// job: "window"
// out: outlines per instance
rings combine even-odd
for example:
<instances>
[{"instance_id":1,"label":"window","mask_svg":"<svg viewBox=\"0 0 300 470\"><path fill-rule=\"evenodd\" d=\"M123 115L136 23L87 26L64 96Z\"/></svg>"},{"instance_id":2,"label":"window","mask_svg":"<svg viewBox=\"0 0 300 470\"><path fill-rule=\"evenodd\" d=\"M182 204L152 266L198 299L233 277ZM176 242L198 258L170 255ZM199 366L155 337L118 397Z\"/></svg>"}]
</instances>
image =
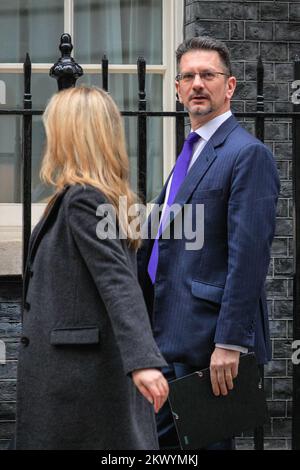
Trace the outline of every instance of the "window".
<instances>
[{"instance_id":1,"label":"window","mask_svg":"<svg viewBox=\"0 0 300 470\"><path fill-rule=\"evenodd\" d=\"M109 91L122 110L137 109L138 95L136 62L139 55L143 55L147 62L147 72L146 87L149 110L175 110L174 74L176 68L174 50L181 37L183 25L183 0L0 0L0 36L2 47L0 53L0 106L14 107L23 105L23 62L27 51L32 59L32 91L33 107L43 108L51 95L58 90L56 81L49 77L49 69L59 56L58 45L60 36L64 31L71 34L74 47L73 55L84 70L84 75L77 83L101 85L101 59L104 52L109 59ZM0 255L0 274L20 273L21 207L21 145L22 119L16 116L0 116L0 252L10 253L5 258L16 260L9 267ZM151 118L148 122L148 179L147 196L149 200L156 196L175 159L174 123L172 118ZM33 116L32 182L33 224L37 222L47 194L39 181L39 171L44 140L44 133L40 116ZM124 118L131 164L132 184L136 188L137 159L135 118Z\"/></svg>"}]
</instances>

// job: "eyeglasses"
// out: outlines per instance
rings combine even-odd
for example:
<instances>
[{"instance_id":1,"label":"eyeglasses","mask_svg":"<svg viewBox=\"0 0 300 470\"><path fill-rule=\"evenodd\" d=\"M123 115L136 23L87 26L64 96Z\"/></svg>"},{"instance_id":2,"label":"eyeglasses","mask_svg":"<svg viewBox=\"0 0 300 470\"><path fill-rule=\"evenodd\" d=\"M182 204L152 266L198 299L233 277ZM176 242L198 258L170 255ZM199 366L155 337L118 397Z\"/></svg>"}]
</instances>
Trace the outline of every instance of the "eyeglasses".
<instances>
[{"instance_id":1,"label":"eyeglasses","mask_svg":"<svg viewBox=\"0 0 300 470\"><path fill-rule=\"evenodd\" d=\"M209 82L209 81L213 81L217 76L218 75L223 75L228 77L231 76L225 73L212 71L204 71L202 72L194 73L192 72L180 73L174 78L178 81L182 81L184 83L189 83L193 82L196 76L199 75L202 81Z\"/></svg>"}]
</instances>

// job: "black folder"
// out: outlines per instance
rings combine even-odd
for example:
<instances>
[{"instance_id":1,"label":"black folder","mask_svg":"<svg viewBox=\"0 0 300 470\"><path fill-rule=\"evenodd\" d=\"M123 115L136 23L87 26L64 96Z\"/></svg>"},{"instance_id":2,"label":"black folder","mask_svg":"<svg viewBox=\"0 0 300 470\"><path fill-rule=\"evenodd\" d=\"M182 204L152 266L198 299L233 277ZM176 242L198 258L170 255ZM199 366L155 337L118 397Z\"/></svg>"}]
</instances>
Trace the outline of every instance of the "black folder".
<instances>
[{"instance_id":1,"label":"black folder","mask_svg":"<svg viewBox=\"0 0 300 470\"><path fill-rule=\"evenodd\" d=\"M201 370L177 379L170 382L169 402L171 407L177 432L182 449L200 449L217 442L240 434L245 431L251 430L264 424L268 416L267 407L262 380L254 353L241 355L240 359L238 376L234 380L234 388L225 396L215 396L212 391L209 368Z\"/></svg>"}]
</instances>

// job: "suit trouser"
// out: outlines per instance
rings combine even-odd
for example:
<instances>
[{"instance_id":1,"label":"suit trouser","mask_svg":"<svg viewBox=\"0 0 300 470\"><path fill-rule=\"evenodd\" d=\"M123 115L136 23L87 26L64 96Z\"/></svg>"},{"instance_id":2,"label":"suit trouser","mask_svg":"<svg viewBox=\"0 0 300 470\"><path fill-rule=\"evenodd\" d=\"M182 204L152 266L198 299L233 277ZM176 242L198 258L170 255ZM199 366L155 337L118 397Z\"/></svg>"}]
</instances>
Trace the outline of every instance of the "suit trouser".
<instances>
[{"instance_id":1,"label":"suit trouser","mask_svg":"<svg viewBox=\"0 0 300 470\"><path fill-rule=\"evenodd\" d=\"M173 418L171 410L168 401L167 401L156 416L156 420L159 442L160 449L164 450L179 449L181 448L179 442ZM169 364L168 367L163 368L162 371L168 381L170 381L201 369L189 366L185 364L173 363L175 364ZM202 450L234 450L234 439L227 439L214 444L213 444Z\"/></svg>"}]
</instances>

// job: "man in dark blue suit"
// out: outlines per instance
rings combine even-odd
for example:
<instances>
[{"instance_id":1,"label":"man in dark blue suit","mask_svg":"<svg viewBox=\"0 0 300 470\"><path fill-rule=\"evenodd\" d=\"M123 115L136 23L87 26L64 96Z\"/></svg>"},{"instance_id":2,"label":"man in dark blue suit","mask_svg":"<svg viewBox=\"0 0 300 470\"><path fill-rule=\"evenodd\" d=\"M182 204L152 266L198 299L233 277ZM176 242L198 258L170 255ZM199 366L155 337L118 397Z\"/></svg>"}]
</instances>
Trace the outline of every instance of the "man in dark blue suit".
<instances>
[{"instance_id":1,"label":"man in dark blue suit","mask_svg":"<svg viewBox=\"0 0 300 470\"><path fill-rule=\"evenodd\" d=\"M270 345L266 296L264 286L270 259L270 250L275 228L276 205L279 191L279 180L273 156L266 146L242 128L230 111L230 102L236 86L236 78L232 76L229 52L224 44L212 38L198 37L184 41L177 49L178 74L176 78L176 89L180 100L188 111L192 130L171 174L156 202L163 207L159 227L152 238L145 239L139 254L139 275L152 323L155 339L169 366L165 371L167 378L172 379L201 368L210 367L213 394L226 395L233 387L233 379L237 376L240 353L255 351L258 364L266 363L270 358ZM157 417L161 448L177 447L178 443L170 411L167 403ZM198 231L204 228L204 241L198 249L187 248L187 238L184 232L182 237L174 236L177 229L189 220ZM231 440L210 447L214 449L231 449L233 444ZM157 217L158 205L149 216L148 229ZM202 205L204 211L203 224L199 224L200 216L195 207Z\"/></svg>"}]
</instances>

